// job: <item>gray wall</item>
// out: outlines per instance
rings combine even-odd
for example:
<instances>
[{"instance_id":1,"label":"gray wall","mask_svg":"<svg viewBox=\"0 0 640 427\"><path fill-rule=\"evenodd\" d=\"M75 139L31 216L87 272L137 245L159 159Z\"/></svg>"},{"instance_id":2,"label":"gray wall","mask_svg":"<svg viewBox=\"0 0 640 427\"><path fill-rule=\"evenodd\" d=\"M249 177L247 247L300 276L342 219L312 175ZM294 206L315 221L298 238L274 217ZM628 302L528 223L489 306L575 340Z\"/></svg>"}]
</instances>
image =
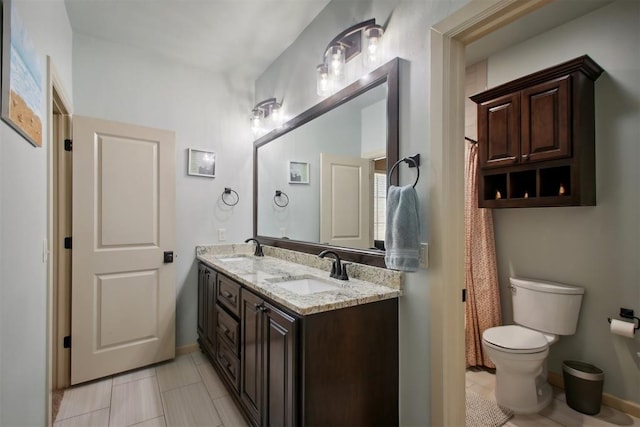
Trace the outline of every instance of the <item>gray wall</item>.
<instances>
[{"instance_id":1,"label":"gray wall","mask_svg":"<svg viewBox=\"0 0 640 427\"><path fill-rule=\"evenodd\" d=\"M172 130L176 132L176 254L176 346L196 343L197 285L197 268L195 258L195 245L218 243L218 229L226 228L226 242L240 242L252 235L252 141L248 117L252 106L251 81L236 76L220 75L167 60L160 56L123 45L103 41L75 33L73 37L74 102L76 114ZM216 151L216 178L210 178L187 175L187 151L188 147ZM222 203L220 197L225 187L232 187L240 196L239 204L231 208Z\"/></svg>"},{"instance_id":2,"label":"gray wall","mask_svg":"<svg viewBox=\"0 0 640 427\"><path fill-rule=\"evenodd\" d=\"M33 147L4 122L0 122L0 426L33 426L46 424L46 321L47 317L46 296L46 265L43 261L43 242L47 237L47 141L41 149ZM67 96L72 97L71 51L72 34L63 1L14 1L37 52L41 55L44 79L47 54L51 56ZM48 135L47 123L43 116L43 135ZM46 101L42 102L42 113L46 116ZM42 86L46 93L46 85L43 79Z\"/></svg>"},{"instance_id":3,"label":"gray wall","mask_svg":"<svg viewBox=\"0 0 640 427\"><path fill-rule=\"evenodd\" d=\"M333 0L300 36L263 74L256 82L256 100L274 96L284 99L288 113L294 116L320 101L315 91L315 67L320 61L327 43L336 35L349 26L373 17L377 22L386 26L384 42L387 48L385 62L395 57L402 57L400 91L400 156L420 154L424 160L420 181L416 187L419 197L422 226L421 241L428 242L427 194L429 187L429 143L428 139L429 95L428 90L429 46L428 33L430 27L463 5L467 1L392 1L378 0L347 1ZM430 397L429 382L429 278L428 269L405 275L405 294L400 300L400 420L404 426L424 426L430 423L429 401ZM405 168L400 171L401 184L408 184L414 181L414 172Z\"/></svg>"},{"instance_id":4,"label":"gray wall","mask_svg":"<svg viewBox=\"0 0 640 427\"><path fill-rule=\"evenodd\" d=\"M638 142L640 127L640 2L620 0L612 4L488 58L488 82L490 87L584 54L590 55L605 71L596 82L596 141L597 207L536 208L530 209L496 209L494 214L499 273L506 322L512 321L510 297L506 287L510 275L552 280L581 286L586 289L577 332L574 336L563 337L550 349L549 370L561 373L562 360L573 359L585 360L602 368L605 373L605 392L640 404L640 359L636 354L640 349L640 338L629 339L609 334L607 317L616 317L621 306L640 311L640 146Z\"/></svg>"}]
</instances>

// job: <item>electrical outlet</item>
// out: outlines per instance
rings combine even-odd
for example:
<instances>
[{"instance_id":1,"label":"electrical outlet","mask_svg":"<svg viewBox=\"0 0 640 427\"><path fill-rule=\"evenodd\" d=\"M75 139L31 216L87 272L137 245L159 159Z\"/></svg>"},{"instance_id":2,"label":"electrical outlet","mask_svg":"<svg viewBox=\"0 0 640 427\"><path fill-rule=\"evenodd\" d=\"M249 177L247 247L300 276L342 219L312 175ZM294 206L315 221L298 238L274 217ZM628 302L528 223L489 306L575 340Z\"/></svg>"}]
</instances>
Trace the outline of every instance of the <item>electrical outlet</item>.
<instances>
[{"instance_id":1,"label":"electrical outlet","mask_svg":"<svg viewBox=\"0 0 640 427\"><path fill-rule=\"evenodd\" d=\"M222 242L225 241L226 241L226 229L222 228L218 229L218 241Z\"/></svg>"},{"instance_id":2,"label":"electrical outlet","mask_svg":"<svg viewBox=\"0 0 640 427\"><path fill-rule=\"evenodd\" d=\"M420 261L420 267L424 268L428 268L428 243L420 243L419 255Z\"/></svg>"}]
</instances>

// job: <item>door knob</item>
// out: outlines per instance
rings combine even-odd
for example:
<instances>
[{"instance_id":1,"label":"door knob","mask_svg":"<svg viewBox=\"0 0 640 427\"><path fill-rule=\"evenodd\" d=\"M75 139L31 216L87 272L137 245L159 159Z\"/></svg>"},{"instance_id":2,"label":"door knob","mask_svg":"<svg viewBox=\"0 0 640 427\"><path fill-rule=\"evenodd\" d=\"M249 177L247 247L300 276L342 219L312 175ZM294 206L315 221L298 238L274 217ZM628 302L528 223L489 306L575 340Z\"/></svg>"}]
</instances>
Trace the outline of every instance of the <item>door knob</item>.
<instances>
[{"instance_id":1,"label":"door knob","mask_svg":"<svg viewBox=\"0 0 640 427\"><path fill-rule=\"evenodd\" d=\"M164 263L173 263L174 255L173 251L165 251L164 254Z\"/></svg>"}]
</instances>

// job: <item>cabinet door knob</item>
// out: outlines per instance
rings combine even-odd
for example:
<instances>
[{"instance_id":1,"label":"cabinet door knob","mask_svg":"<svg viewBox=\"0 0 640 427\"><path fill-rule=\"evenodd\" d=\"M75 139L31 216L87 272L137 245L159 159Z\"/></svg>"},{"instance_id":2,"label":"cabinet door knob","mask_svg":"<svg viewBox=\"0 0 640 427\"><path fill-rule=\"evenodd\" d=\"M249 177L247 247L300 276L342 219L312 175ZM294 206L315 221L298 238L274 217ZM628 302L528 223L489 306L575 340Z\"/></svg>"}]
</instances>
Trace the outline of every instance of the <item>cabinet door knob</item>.
<instances>
[{"instance_id":1,"label":"cabinet door knob","mask_svg":"<svg viewBox=\"0 0 640 427\"><path fill-rule=\"evenodd\" d=\"M528 154L524 154L521 156L523 160L529 160L529 156Z\"/></svg>"}]
</instances>

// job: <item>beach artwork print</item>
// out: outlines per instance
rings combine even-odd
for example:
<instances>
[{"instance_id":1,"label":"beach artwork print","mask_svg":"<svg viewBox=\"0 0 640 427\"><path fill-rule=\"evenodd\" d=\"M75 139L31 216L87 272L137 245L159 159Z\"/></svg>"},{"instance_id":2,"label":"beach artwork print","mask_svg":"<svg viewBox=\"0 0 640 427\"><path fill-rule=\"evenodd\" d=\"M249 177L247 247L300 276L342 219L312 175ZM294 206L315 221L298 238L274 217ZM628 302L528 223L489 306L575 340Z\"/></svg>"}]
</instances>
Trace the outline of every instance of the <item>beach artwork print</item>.
<instances>
[{"instance_id":1,"label":"beach artwork print","mask_svg":"<svg viewBox=\"0 0 640 427\"><path fill-rule=\"evenodd\" d=\"M1 118L31 143L35 146L41 147L43 140L42 108L43 100L43 92L42 83L43 69L41 59L31 41L22 21L15 8L10 0L3 0L2 61L2 99Z\"/></svg>"}]
</instances>

